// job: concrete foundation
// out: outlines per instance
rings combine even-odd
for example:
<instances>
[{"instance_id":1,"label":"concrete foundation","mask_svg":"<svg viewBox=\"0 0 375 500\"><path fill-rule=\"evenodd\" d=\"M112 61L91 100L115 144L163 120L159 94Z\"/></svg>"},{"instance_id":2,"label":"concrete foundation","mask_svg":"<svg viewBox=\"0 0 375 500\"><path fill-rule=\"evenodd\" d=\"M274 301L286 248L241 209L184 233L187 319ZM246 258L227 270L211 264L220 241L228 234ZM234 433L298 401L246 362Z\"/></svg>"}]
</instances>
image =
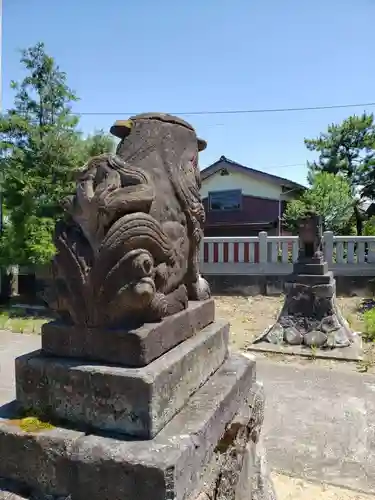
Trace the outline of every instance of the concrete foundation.
<instances>
[{"instance_id":1,"label":"concrete foundation","mask_svg":"<svg viewBox=\"0 0 375 500\"><path fill-rule=\"evenodd\" d=\"M0 475L20 485L28 485L30 496L36 491L42 494L58 497L70 495L72 500L124 500L145 499L162 500L169 499L183 500L203 489L210 475L209 470L236 438L240 429L248 428L249 436L244 447L251 441L255 447L261 417L254 416L255 406L251 397L255 379L255 362L241 355L232 355L198 392L189 401L182 411L152 440L128 440L108 435L89 434L61 427L35 432L26 432L21 429L21 421L16 409L0 420L0 450L8 459L0 462ZM225 438L220 452L218 445L233 421L232 437L225 445ZM253 450L250 450L244 465L249 469ZM237 486L250 492L251 483ZM242 420L234 420L238 412Z\"/></svg>"},{"instance_id":2,"label":"concrete foundation","mask_svg":"<svg viewBox=\"0 0 375 500\"><path fill-rule=\"evenodd\" d=\"M183 406L189 398L223 362L227 355L229 325L221 320L210 325L178 347L173 349L146 366L137 369L91 363L66 358L48 357L40 353L32 353L16 359L16 389L17 399L24 408L30 408L53 420L65 420L74 423L84 429L92 428L122 433L147 439L154 437Z\"/></svg>"},{"instance_id":3,"label":"concrete foundation","mask_svg":"<svg viewBox=\"0 0 375 500\"><path fill-rule=\"evenodd\" d=\"M264 416L264 391L257 381L255 359L235 354L228 355L228 323L214 320L197 332L198 326L210 318L213 303L207 302L196 306L196 315L186 332L178 332L176 316L154 325L147 326L146 343L165 332L167 342L157 349L163 353L145 366L136 368L64 356L68 344L63 345L60 353L56 342L54 346L55 356L43 350L19 357L16 361L16 401L0 409L0 456L7 458L0 461L0 499L35 500L197 500L205 496L213 500L243 500L251 498L276 499L265 463L260 434ZM171 339L185 339L171 347ZM113 336L123 346L127 339ZM157 342L152 341L154 348L149 351L155 354Z\"/></svg>"}]
</instances>

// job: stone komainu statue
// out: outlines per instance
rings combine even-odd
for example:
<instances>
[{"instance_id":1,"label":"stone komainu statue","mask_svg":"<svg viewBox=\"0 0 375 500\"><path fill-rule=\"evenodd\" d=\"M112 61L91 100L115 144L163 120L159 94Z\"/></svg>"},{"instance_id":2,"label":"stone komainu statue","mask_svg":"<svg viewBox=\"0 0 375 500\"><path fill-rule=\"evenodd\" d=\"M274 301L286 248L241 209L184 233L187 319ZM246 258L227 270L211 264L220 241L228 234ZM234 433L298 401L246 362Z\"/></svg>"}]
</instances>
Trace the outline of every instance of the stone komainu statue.
<instances>
[{"instance_id":1,"label":"stone komainu statue","mask_svg":"<svg viewBox=\"0 0 375 500\"><path fill-rule=\"evenodd\" d=\"M127 121L116 122L110 132L121 139L115 155L105 154L91 159L78 177L75 195L63 202L67 217L56 226L55 241L57 252L54 262L56 301L50 304L72 323L89 327L119 327L134 322L154 321L187 308L188 300L203 300L210 296L209 286L199 273L198 257L205 214L200 195L200 174L198 166L198 152L206 147L206 143L198 138L193 128L181 119L165 114L150 113L136 116Z\"/></svg>"}]
</instances>

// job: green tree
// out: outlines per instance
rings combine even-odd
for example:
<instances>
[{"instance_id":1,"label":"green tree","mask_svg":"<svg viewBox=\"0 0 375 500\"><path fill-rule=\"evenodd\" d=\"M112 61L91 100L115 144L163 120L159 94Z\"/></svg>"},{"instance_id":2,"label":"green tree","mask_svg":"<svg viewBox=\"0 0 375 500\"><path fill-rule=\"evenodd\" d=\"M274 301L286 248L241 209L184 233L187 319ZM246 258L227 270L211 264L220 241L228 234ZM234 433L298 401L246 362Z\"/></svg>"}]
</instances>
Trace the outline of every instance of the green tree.
<instances>
[{"instance_id":1,"label":"green tree","mask_svg":"<svg viewBox=\"0 0 375 500\"><path fill-rule=\"evenodd\" d=\"M297 199L293 199L292 201L287 202L283 217L283 221L287 228L295 234L298 229L298 220L302 218L309 209L309 208L305 200L305 196L301 194L301 197Z\"/></svg>"},{"instance_id":2,"label":"green tree","mask_svg":"<svg viewBox=\"0 0 375 500\"><path fill-rule=\"evenodd\" d=\"M71 106L78 98L67 84L67 76L56 64L53 58L46 54L44 45L40 43L21 52L21 62L28 75L20 82L12 82L11 86L15 92L14 106L0 117L0 164L2 176L2 189L3 199L8 215L0 243L0 259L3 264L41 264L49 262L55 251L52 240L53 230L56 220L62 216L61 199L73 191L76 170L81 167L92 153L99 154L112 147L107 136L101 132L84 140L77 128L78 118L72 114Z\"/></svg>"},{"instance_id":3,"label":"green tree","mask_svg":"<svg viewBox=\"0 0 375 500\"><path fill-rule=\"evenodd\" d=\"M365 236L375 236L375 216L371 216L364 224L364 230L363 232Z\"/></svg>"},{"instance_id":4,"label":"green tree","mask_svg":"<svg viewBox=\"0 0 375 500\"><path fill-rule=\"evenodd\" d=\"M114 140L112 136L107 134L102 130L97 130L93 134L88 136L83 142L83 154L84 158L88 158L102 154L104 152L115 152L115 144Z\"/></svg>"},{"instance_id":5,"label":"green tree","mask_svg":"<svg viewBox=\"0 0 375 500\"><path fill-rule=\"evenodd\" d=\"M371 185L370 176L375 165L375 152L374 148L375 126L373 115L364 113L360 116L351 116L339 124L332 124L328 127L327 132L321 134L317 139L305 139L305 143L308 149L319 154L318 160L309 165L309 176L313 176L315 172L327 172L344 177L349 182L353 197L358 201L354 205L354 211L356 222L357 234L362 234L363 224L363 214L360 207L360 200L369 194ZM375 194L375 181L373 185ZM367 189L363 188L368 185Z\"/></svg>"},{"instance_id":6,"label":"green tree","mask_svg":"<svg viewBox=\"0 0 375 500\"><path fill-rule=\"evenodd\" d=\"M314 211L323 218L322 219L324 230L330 230L338 234L347 225L353 213L354 200L351 191L351 187L349 183L345 178L326 172L317 172L310 176L311 188L303 193L300 199L294 200L288 203L284 216L284 220L287 226L294 232L297 228L298 219L308 211Z\"/></svg>"}]
</instances>

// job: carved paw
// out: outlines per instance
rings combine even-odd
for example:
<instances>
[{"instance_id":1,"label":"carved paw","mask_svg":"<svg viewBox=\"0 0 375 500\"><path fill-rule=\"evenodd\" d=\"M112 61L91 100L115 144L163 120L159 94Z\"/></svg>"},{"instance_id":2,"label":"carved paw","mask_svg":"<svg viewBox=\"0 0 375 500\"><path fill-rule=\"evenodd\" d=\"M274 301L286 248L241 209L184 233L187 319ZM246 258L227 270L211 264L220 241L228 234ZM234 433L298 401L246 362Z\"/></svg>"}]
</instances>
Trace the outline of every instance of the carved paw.
<instances>
[{"instance_id":1,"label":"carved paw","mask_svg":"<svg viewBox=\"0 0 375 500\"><path fill-rule=\"evenodd\" d=\"M186 287L182 285L169 294L157 293L154 296L147 313L147 321L158 321L166 317L177 313L187 308L188 304L188 299Z\"/></svg>"},{"instance_id":2,"label":"carved paw","mask_svg":"<svg viewBox=\"0 0 375 500\"><path fill-rule=\"evenodd\" d=\"M190 287L189 294L189 299L192 300L196 300L201 301L209 299L211 296L211 292L210 287L208 283L203 277L199 276L197 281Z\"/></svg>"}]
</instances>

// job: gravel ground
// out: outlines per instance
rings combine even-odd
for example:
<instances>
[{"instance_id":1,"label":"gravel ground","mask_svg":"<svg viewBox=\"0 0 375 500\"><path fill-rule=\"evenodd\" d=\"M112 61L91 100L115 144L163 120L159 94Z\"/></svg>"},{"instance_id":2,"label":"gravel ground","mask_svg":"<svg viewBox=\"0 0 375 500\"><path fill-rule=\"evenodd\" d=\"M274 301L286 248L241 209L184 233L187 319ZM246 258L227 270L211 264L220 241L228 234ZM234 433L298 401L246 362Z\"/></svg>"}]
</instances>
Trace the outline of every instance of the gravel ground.
<instances>
[{"instance_id":1,"label":"gravel ground","mask_svg":"<svg viewBox=\"0 0 375 500\"><path fill-rule=\"evenodd\" d=\"M246 350L246 347L270 325L275 321L283 305L284 297L273 297L265 296L243 297L216 296L216 313L217 317L229 320L231 324L231 347L237 350ZM329 485L310 482L273 472L272 476L277 494L279 500L369 500L375 497L363 493L336 487ZM358 364L345 362L298 358L292 356L270 355L274 359L284 363L294 363L303 364L312 363L325 366L331 369L338 368L338 363L340 370L349 370L375 372L375 349L368 345L364 347L365 354L363 362ZM358 310L362 299L358 297L338 297L338 304L353 330L359 332L363 331L363 322ZM257 352L256 357L266 356Z\"/></svg>"},{"instance_id":2,"label":"gravel ground","mask_svg":"<svg viewBox=\"0 0 375 500\"><path fill-rule=\"evenodd\" d=\"M277 500L369 500L374 498L373 495L369 495L325 484L319 484L305 481L298 478L293 478L284 475L273 473L272 476L277 496Z\"/></svg>"}]
</instances>

